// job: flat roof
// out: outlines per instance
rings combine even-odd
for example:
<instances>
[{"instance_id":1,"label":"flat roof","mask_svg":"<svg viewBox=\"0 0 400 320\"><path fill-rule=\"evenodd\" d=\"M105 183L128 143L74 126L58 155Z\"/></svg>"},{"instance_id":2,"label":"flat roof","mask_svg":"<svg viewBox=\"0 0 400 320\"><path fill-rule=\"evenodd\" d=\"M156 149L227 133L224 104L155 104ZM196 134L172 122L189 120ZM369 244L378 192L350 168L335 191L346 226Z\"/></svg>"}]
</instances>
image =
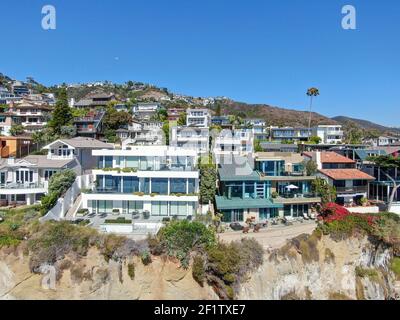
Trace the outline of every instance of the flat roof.
<instances>
[{"instance_id":1,"label":"flat roof","mask_svg":"<svg viewBox=\"0 0 400 320\"><path fill-rule=\"evenodd\" d=\"M283 204L275 203L268 199L249 199L235 198L229 199L225 197L221 196L217 196L215 197L217 209L219 210L242 209L246 209L269 208L283 208Z\"/></svg>"}]
</instances>

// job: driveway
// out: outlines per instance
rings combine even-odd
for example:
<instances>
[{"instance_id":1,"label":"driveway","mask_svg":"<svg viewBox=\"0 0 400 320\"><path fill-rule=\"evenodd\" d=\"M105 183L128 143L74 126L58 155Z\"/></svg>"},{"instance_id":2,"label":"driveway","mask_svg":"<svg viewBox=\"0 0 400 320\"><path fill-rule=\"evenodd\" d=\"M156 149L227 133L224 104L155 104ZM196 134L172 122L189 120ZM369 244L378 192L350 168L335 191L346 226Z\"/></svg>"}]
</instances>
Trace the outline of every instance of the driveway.
<instances>
[{"instance_id":1,"label":"driveway","mask_svg":"<svg viewBox=\"0 0 400 320\"><path fill-rule=\"evenodd\" d=\"M251 230L249 234L244 234L240 231L229 231L218 235L220 240L226 242L236 241L245 238L254 238L263 246L265 250L277 249L281 247L289 240L301 234L310 234L314 231L317 226L316 222L305 222L303 223L299 223L292 226L271 226L265 229L261 229L259 233L254 233Z\"/></svg>"}]
</instances>

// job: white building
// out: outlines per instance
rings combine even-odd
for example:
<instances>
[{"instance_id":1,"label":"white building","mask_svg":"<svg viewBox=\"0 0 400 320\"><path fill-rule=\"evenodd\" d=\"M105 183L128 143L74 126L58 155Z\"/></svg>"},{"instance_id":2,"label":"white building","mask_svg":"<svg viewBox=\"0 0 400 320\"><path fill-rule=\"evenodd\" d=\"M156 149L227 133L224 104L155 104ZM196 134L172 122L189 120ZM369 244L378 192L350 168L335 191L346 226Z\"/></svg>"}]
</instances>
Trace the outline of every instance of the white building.
<instances>
[{"instance_id":1,"label":"white building","mask_svg":"<svg viewBox=\"0 0 400 320\"><path fill-rule=\"evenodd\" d=\"M116 210L123 214L148 212L151 220L175 216L183 218L196 215L199 199L198 195L199 189L199 173L195 166L197 162L197 156L196 152L183 149L165 146L136 146L128 148L124 148L120 150L94 150L92 155L97 157L99 169L92 171L96 182L91 192L82 194L82 207L87 209L92 213L109 214Z\"/></svg>"},{"instance_id":2,"label":"white building","mask_svg":"<svg viewBox=\"0 0 400 320\"><path fill-rule=\"evenodd\" d=\"M91 154L92 150L97 149L112 148L112 146L96 140L88 138L77 137L72 139L61 139L56 141L43 148L49 151L47 155L30 155L21 159L0 159L0 206L25 204L30 205L39 202L43 195L48 192L48 181L53 174L67 169L71 169L75 171L77 175L88 173L97 165L97 161Z\"/></svg>"},{"instance_id":3,"label":"white building","mask_svg":"<svg viewBox=\"0 0 400 320\"><path fill-rule=\"evenodd\" d=\"M249 157L253 153L254 149L254 133L250 130L241 129L239 130L231 130L225 129L220 132L220 134L213 139L213 153L214 159L217 164L226 163L230 163L234 157Z\"/></svg>"},{"instance_id":4,"label":"white building","mask_svg":"<svg viewBox=\"0 0 400 320\"><path fill-rule=\"evenodd\" d=\"M211 115L209 110L207 109L187 109L186 112L187 114L186 125L191 127L208 128L211 124Z\"/></svg>"},{"instance_id":5,"label":"white building","mask_svg":"<svg viewBox=\"0 0 400 320\"><path fill-rule=\"evenodd\" d=\"M313 129L313 135L317 136L321 138L321 144L342 144L343 142L344 133L341 125L319 125Z\"/></svg>"},{"instance_id":6,"label":"white building","mask_svg":"<svg viewBox=\"0 0 400 320\"><path fill-rule=\"evenodd\" d=\"M181 148L186 150L190 150L195 151L198 155L205 154L209 153L209 137L210 135L209 128L205 127L172 127L170 136L170 145Z\"/></svg>"},{"instance_id":7,"label":"white building","mask_svg":"<svg viewBox=\"0 0 400 320\"><path fill-rule=\"evenodd\" d=\"M132 108L134 116L139 119L148 120L154 115L162 108L160 104L158 103L139 103L135 105Z\"/></svg>"}]
</instances>

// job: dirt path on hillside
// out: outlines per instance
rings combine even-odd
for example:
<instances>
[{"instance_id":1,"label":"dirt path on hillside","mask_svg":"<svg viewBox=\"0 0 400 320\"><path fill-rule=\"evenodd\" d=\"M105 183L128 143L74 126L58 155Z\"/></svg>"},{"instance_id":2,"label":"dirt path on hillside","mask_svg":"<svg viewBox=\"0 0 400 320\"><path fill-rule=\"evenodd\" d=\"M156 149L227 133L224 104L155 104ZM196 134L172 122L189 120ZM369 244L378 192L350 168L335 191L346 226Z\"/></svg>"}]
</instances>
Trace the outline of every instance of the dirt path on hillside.
<instances>
[{"instance_id":1,"label":"dirt path on hillside","mask_svg":"<svg viewBox=\"0 0 400 320\"><path fill-rule=\"evenodd\" d=\"M301 223L291 226L283 226L269 227L260 231L259 233L253 233L251 230L249 234L244 234L240 232L229 231L218 235L220 240L228 242L239 240L243 238L253 238L257 240L266 250L270 249L276 249L281 247L285 244L287 240L291 239L301 234L311 234L316 228L317 224L313 222L309 222L305 223Z\"/></svg>"}]
</instances>

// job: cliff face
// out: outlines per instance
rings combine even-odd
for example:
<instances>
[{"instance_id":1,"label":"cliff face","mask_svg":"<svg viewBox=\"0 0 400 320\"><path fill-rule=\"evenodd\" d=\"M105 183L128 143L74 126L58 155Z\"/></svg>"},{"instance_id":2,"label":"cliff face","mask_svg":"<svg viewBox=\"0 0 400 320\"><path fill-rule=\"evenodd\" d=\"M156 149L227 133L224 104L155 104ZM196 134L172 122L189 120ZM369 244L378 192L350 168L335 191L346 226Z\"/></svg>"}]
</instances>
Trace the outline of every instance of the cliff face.
<instances>
[{"instance_id":1,"label":"cliff face","mask_svg":"<svg viewBox=\"0 0 400 320\"><path fill-rule=\"evenodd\" d=\"M366 238L358 239L354 238L338 242L326 237L319 239L312 237L286 246L279 250L266 254L264 264L242 287L238 299L389 299L398 296L400 288L389 268L392 253L390 248L370 243ZM28 259L21 251L9 252L2 250L0 254L0 299L178 299L218 299L210 286L201 287L193 280L191 270L182 270L176 261L153 256L153 263L146 266L137 258L122 263L108 262L95 250L90 250L88 256L77 261L74 257L68 257L57 265L57 281L54 289L46 289L42 287L43 276L30 273ZM134 277L132 270L134 264Z\"/></svg>"},{"instance_id":2,"label":"cliff face","mask_svg":"<svg viewBox=\"0 0 400 320\"><path fill-rule=\"evenodd\" d=\"M16 254L7 254L3 252L0 256L0 299L65 299L69 300L82 299L146 300L151 299L161 300L176 299L182 300L189 299L216 299L217 297L210 287L201 287L193 280L191 269L187 270L180 269L177 262L156 257L150 265L144 266L139 258L119 264L113 261L108 262L95 250L91 250L88 256L72 264L67 261L74 261L71 256L59 264L57 280L54 290L42 287L43 275L35 275L30 273L29 268L28 258L23 256L20 252ZM135 268L133 281L128 272L128 266L133 263Z\"/></svg>"},{"instance_id":3,"label":"cliff face","mask_svg":"<svg viewBox=\"0 0 400 320\"><path fill-rule=\"evenodd\" d=\"M390 271L390 261L392 257L391 249L380 245L373 245L367 238L359 239L353 238L337 242L328 237L324 237L319 241L312 239L307 241L308 245L300 245L300 248L288 245L270 255L266 260L263 266L254 274L249 282L243 285L239 299L365 299L381 300L395 298L399 293L399 282L396 282L394 275Z\"/></svg>"}]
</instances>

